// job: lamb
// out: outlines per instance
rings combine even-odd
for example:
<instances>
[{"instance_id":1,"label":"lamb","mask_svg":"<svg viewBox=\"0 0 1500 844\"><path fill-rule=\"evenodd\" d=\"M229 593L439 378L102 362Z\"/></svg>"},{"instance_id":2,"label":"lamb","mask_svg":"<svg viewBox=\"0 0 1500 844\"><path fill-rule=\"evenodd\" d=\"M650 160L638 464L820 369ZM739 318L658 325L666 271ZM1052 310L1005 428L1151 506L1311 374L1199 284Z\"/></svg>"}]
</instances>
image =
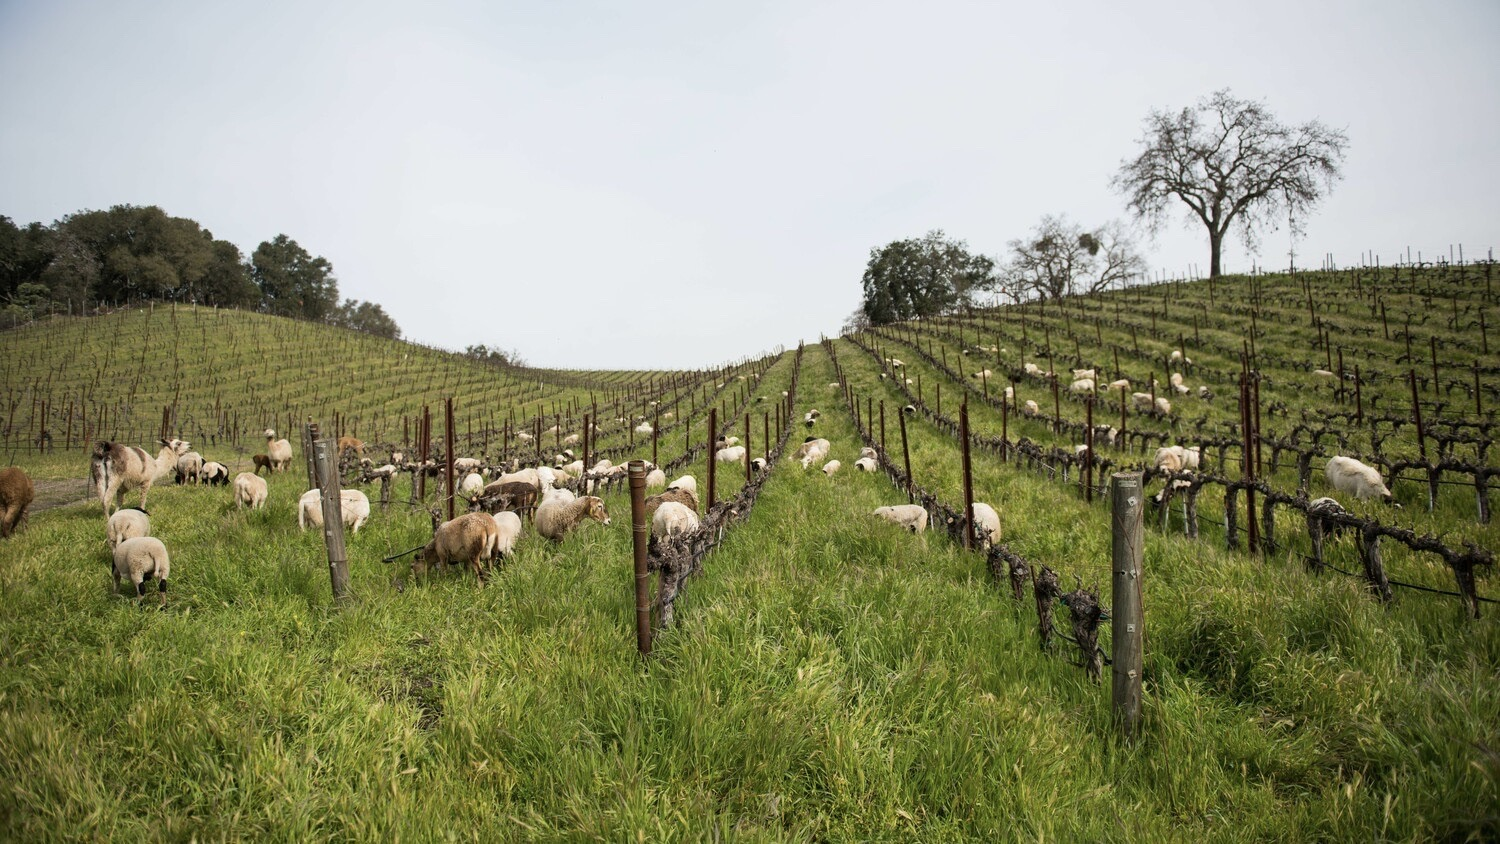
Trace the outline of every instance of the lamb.
<instances>
[{"instance_id":1,"label":"lamb","mask_svg":"<svg viewBox=\"0 0 1500 844\"><path fill-rule=\"evenodd\" d=\"M173 439L161 439L162 450L153 461L143 449L102 441L93 452L90 471L91 480L107 516L111 511L109 501L113 497L115 509L121 506L124 493L130 489L139 487L141 491L141 509L145 508L147 495L152 484L176 469L177 459L189 450L189 442Z\"/></svg>"},{"instance_id":2,"label":"lamb","mask_svg":"<svg viewBox=\"0 0 1500 844\"><path fill-rule=\"evenodd\" d=\"M120 508L109 518L106 528L106 541L112 552L122 542L128 539L150 535L150 524L149 515L146 511L135 508Z\"/></svg>"},{"instance_id":3,"label":"lamb","mask_svg":"<svg viewBox=\"0 0 1500 844\"><path fill-rule=\"evenodd\" d=\"M1096 370L1092 368L1086 369L1076 369L1072 370L1074 380L1091 379L1097 379Z\"/></svg>"},{"instance_id":4,"label":"lamb","mask_svg":"<svg viewBox=\"0 0 1500 844\"><path fill-rule=\"evenodd\" d=\"M860 457L854 464L857 470L863 472L874 472L878 470L878 464L875 458L868 457Z\"/></svg>"},{"instance_id":5,"label":"lamb","mask_svg":"<svg viewBox=\"0 0 1500 844\"><path fill-rule=\"evenodd\" d=\"M715 459L717 462L730 463L744 463L746 452L745 446L733 446L718 450L715 454Z\"/></svg>"},{"instance_id":6,"label":"lamb","mask_svg":"<svg viewBox=\"0 0 1500 844\"><path fill-rule=\"evenodd\" d=\"M1077 394L1089 394L1095 391L1095 380L1084 378L1073 381L1069 387L1070 392Z\"/></svg>"},{"instance_id":7,"label":"lamb","mask_svg":"<svg viewBox=\"0 0 1500 844\"><path fill-rule=\"evenodd\" d=\"M120 591L121 577L128 577L134 586L138 606L145 592L144 580L157 579L161 606L165 607L170 571L170 560L165 546L159 539L147 536L126 539L114 547L112 570L116 593Z\"/></svg>"},{"instance_id":8,"label":"lamb","mask_svg":"<svg viewBox=\"0 0 1500 844\"><path fill-rule=\"evenodd\" d=\"M175 483L180 485L185 483L194 484L198 483L204 461L202 455L195 451L189 451L177 458L175 478Z\"/></svg>"},{"instance_id":9,"label":"lamb","mask_svg":"<svg viewBox=\"0 0 1500 844\"><path fill-rule=\"evenodd\" d=\"M823 465L822 470L825 476L832 477L842 466L841 462L837 460L831 460Z\"/></svg>"},{"instance_id":10,"label":"lamb","mask_svg":"<svg viewBox=\"0 0 1500 844\"><path fill-rule=\"evenodd\" d=\"M25 471L17 467L9 467L0 471L0 538L8 537L14 532L25 515L26 510L35 497L34 484Z\"/></svg>"},{"instance_id":11,"label":"lamb","mask_svg":"<svg viewBox=\"0 0 1500 844\"><path fill-rule=\"evenodd\" d=\"M668 502L680 503L696 512L698 508L698 500L695 491L677 487L671 487L657 495L648 497L645 501L645 514L650 518L658 508Z\"/></svg>"},{"instance_id":12,"label":"lamb","mask_svg":"<svg viewBox=\"0 0 1500 844\"><path fill-rule=\"evenodd\" d=\"M264 507L268 496L268 486L264 478L255 473L241 472L234 479L232 487L237 510L248 505L252 509L260 509Z\"/></svg>"},{"instance_id":13,"label":"lamb","mask_svg":"<svg viewBox=\"0 0 1500 844\"><path fill-rule=\"evenodd\" d=\"M227 485L229 481L229 473L227 465L214 461L205 462L199 472L199 480L201 484L216 485Z\"/></svg>"},{"instance_id":14,"label":"lamb","mask_svg":"<svg viewBox=\"0 0 1500 844\"><path fill-rule=\"evenodd\" d=\"M927 510L920 505L912 504L879 507L873 511L872 515L881 517L915 533L926 531L929 516Z\"/></svg>"},{"instance_id":15,"label":"lamb","mask_svg":"<svg viewBox=\"0 0 1500 844\"><path fill-rule=\"evenodd\" d=\"M685 504L673 501L665 501L659 506L651 517L651 536L653 540L668 539L693 533L699 529L701 524L698 514Z\"/></svg>"},{"instance_id":16,"label":"lamb","mask_svg":"<svg viewBox=\"0 0 1500 844\"><path fill-rule=\"evenodd\" d=\"M501 511L491 515L499 531L499 536L495 551L497 557L507 558L511 556L522 531L522 520L515 512Z\"/></svg>"},{"instance_id":17,"label":"lamb","mask_svg":"<svg viewBox=\"0 0 1500 844\"><path fill-rule=\"evenodd\" d=\"M366 495L358 490L342 490L340 494L340 509L343 523L351 527L351 532L357 533L360 527L368 520L370 513L370 504ZM321 528L324 523L321 490L316 487L305 492L299 499L298 516L299 529L306 530L309 525Z\"/></svg>"},{"instance_id":18,"label":"lamb","mask_svg":"<svg viewBox=\"0 0 1500 844\"><path fill-rule=\"evenodd\" d=\"M287 438L276 439L276 432L268 427L265 431L267 443L267 453L271 461L271 470L277 472L284 471L290 466L293 454L291 446Z\"/></svg>"},{"instance_id":19,"label":"lamb","mask_svg":"<svg viewBox=\"0 0 1500 844\"><path fill-rule=\"evenodd\" d=\"M603 501L595 496L586 496L573 501L548 500L538 506L534 519L534 524L539 534L555 542L560 542L568 532L576 528L586 517L607 526L611 523Z\"/></svg>"},{"instance_id":20,"label":"lamb","mask_svg":"<svg viewBox=\"0 0 1500 844\"><path fill-rule=\"evenodd\" d=\"M828 456L832 446L828 440L820 438L808 438L799 449L796 456L805 470L813 463L822 460Z\"/></svg>"},{"instance_id":21,"label":"lamb","mask_svg":"<svg viewBox=\"0 0 1500 844\"><path fill-rule=\"evenodd\" d=\"M340 456L346 452L352 452L358 456L363 456L365 445L362 441L352 436L342 436L337 439L337 449Z\"/></svg>"},{"instance_id":22,"label":"lamb","mask_svg":"<svg viewBox=\"0 0 1500 844\"><path fill-rule=\"evenodd\" d=\"M1330 458L1325 468L1325 474L1328 481L1337 491L1353 495L1356 500L1378 498L1387 503L1394 504L1392 495L1377 469L1356 459L1344 456L1335 456Z\"/></svg>"},{"instance_id":23,"label":"lamb","mask_svg":"<svg viewBox=\"0 0 1500 844\"><path fill-rule=\"evenodd\" d=\"M259 475L262 468L265 469L268 475L273 471L272 463L268 455L262 454L252 455L252 461L255 467L255 474Z\"/></svg>"},{"instance_id":24,"label":"lamb","mask_svg":"<svg viewBox=\"0 0 1500 844\"><path fill-rule=\"evenodd\" d=\"M483 580L483 564L497 557L501 543L501 530L494 517L484 513L467 513L439 525L434 532L433 539L413 556L411 571L413 576L425 573L432 568L439 568L445 563L468 563L482 586Z\"/></svg>"}]
</instances>

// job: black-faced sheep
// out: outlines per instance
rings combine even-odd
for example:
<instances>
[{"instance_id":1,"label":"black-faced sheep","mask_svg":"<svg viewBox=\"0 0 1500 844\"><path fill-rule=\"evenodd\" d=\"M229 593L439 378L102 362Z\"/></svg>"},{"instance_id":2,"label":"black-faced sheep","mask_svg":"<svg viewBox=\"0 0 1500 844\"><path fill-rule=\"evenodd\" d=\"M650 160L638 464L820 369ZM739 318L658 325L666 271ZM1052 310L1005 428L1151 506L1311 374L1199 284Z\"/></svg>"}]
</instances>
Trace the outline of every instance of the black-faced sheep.
<instances>
[{"instance_id":1,"label":"black-faced sheep","mask_svg":"<svg viewBox=\"0 0 1500 844\"><path fill-rule=\"evenodd\" d=\"M101 441L93 452L90 470L92 483L107 516L111 509L109 501L113 498L115 509L121 506L124 493L130 489L139 488L141 493L141 508L145 509L147 495L152 484L176 470L178 458L189 450L189 442L172 439L162 439L162 450L154 460L142 449L105 441Z\"/></svg>"},{"instance_id":2,"label":"black-faced sheep","mask_svg":"<svg viewBox=\"0 0 1500 844\"><path fill-rule=\"evenodd\" d=\"M564 501L555 498L544 501L537 509L533 520L538 534L554 541L561 541L566 534L578 526L586 517L607 526L611 523L603 501L595 496L585 496L572 501Z\"/></svg>"},{"instance_id":3,"label":"black-faced sheep","mask_svg":"<svg viewBox=\"0 0 1500 844\"><path fill-rule=\"evenodd\" d=\"M256 473L242 472L236 475L233 482L232 490L237 509L249 506L252 510L264 508L268 497L268 483Z\"/></svg>"},{"instance_id":4,"label":"black-faced sheep","mask_svg":"<svg viewBox=\"0 0 1500 844\"><path fill-rule=\"evenodd\" d=\"M121 508L111 515L106 525L106 541L112 551L124 540L150 535L150 526L149 515L146 511L134 508Z\"/></svg>"},{"instance_id":5,"label":"black-faced sheep","mask_svg":"<svg viewBox=\"0 0 1500 844\"><path fill-rule=\"evenodd\" d=\"M121 578L127 578L133 583L137 605L145 593L145 581L155 578L159 584L160 605L165 606L168 579L170 575L170 561L164 544L157 538L146 536L126 539L114 547L112 570L116 593L120 591Z\"/></svg>"},{"instance_id":6,"label":"black-faced sheep","mask_svg":"<svg viewBox=\"0 0 1500 844\"><path fill-rule=\"evenodd\" d=\"M269 456L271 469L276 472L284 471L290 466L293 454L290 442L285 438L277 439L275 431L268 427L265 431L267 443L267 455Z\"/></svg>"},{"instance_id":7,"label":"black-faced sheep","mask_svg":"<svg viewBox=\"0 0 1500 844\"><path fill-rule=\"evenodd\" d=\"M26 509L34 499L34 484L27 474L18 467L9 467L0 471L0 538L7 537L14 532L25 515Z\"/></svg>"}]
</instances>

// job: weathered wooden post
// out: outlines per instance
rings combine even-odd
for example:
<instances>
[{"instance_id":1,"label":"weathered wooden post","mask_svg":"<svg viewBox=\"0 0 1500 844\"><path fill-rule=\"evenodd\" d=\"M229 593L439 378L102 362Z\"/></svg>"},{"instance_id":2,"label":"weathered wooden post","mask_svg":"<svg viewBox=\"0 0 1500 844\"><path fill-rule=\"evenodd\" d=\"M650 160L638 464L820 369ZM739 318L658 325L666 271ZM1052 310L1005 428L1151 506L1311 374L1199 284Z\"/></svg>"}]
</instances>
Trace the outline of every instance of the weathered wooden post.
<instances>
[{"instance_id":1,"label":"weathered wooden post","mask_svg":"<svg viewBox=\"0 0 1500 844\"><path fill-rule=\"evenodd\" d=\"M308 482L308 489L318 487L316 459L313 446L320 434L318 425L309 416L307 424L302 431L301 443L306 461Z\"/></svg>"},{"instance_id":2,"label":"weathered wooden post","mask_svg":"<svg viewBox=\"0 0 1500 844\"><path fill-rule=\"evenodd\" d=\"M969 425L967 401L964 401L960 408L960 435L962 446L962 471L965 515L964 550L973 550L975 546L974 537L974 516Z\"/></svg>"},{"instance_id":3,"label":"weathered wooden post","mask_svg":"<svg viewBox=\"0 0 1500 844\"><path fill-rule=\"evenodd\" d=\"M1143 642L1142 586L1143 542L1142 517L1142 478L1141 473L1113 473L1111 480L1112 538L1112 709L1124 735L1132 739L1139 734L1142 704Z\"/></svg>"},{"instance_id":4,"label":"weathered wooden post","mask_svg":"<svg viewBox=\"0 0 1500 844\"><path fill-rule=\"evenodd\" d=\"M639 654L643 657L650 654L652 642L650 618L649 575L647 561L649 527L645 512L646 469L643 461L633 460L628 463L628 479L631 502L637 641Z\"/></svg>"},{"instance_id":5,"label":"weathered wooden post","mask_svg":"<svg viewBox=\"0 0 1500 844\"><path fill-rule=\"evenodd\" d=\"M349 597L349 576L343 531L340 482L338 472L336 447L326 439L314 440L313 446L317 476L317 487L320 491L323 520L323 530L329 565L332 593L335 601L343 601Z\"/></svg>"}]
</instances>

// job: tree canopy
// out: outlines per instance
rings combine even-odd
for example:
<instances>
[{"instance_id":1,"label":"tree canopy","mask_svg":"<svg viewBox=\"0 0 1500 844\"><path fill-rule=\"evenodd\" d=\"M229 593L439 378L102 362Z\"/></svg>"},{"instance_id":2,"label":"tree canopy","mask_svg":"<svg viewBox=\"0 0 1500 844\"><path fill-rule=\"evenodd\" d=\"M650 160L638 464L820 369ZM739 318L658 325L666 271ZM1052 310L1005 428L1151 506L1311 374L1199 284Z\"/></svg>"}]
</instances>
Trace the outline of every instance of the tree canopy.
<instances>
[{"instance_id":1,"label":"tree canopy","mask_svg":"<svg viewBox=\"0 0 1500 844\"><path fill-rule=\"evenodd\" d=\"M1298 219L1306 215L1341 176L1340 168L1349 141L1345 133L1314 121L1291 127L1280 123L1262 103L1235 98L1226 88L1179 112L1151 111L1137 156L1123 160L1112 185L1127 197L1130 211L1154 229L1162 224L1173 199L1183 202L1191 216L1207 229L1210 242L1210 277L1220 276L1223 236L1234 225L1248 247L1254 248L1259 227L1276 225L1284 215L1295 233L1300 230Z\"/></svg>"},{"instance_id":2,"label":"tree canopy","mask_svg":"<svg viewBox=\"0 0 1500 844\"><path fill-rule=\"evenodd\" d=\"M1015 302L1034 297L1055 299L1067 295L1095 293L1144 272L1144 263L1121 223L1113 222L1092 230L1085 230L1065 216L1044 216L1029 237L1009 241L1010 256L1000 271L1000 285L1003 293Z\"/></svg>"},{"instance_id":3,"label":"tree canopy","mask_svg":"<svg viewBox=\"0 0 1500 844\"><path fill-rule=\"evenodd\" d=\"M971 254L964 240L949 240L941 230L933 230L920 239L900 240L872 250L863 278L863 298L861 311L868 324L881 325L901 320L937 315L971 305L975 294L992 286L995 281L993 260L986 256Z\"/></svg>"}]
</instances>

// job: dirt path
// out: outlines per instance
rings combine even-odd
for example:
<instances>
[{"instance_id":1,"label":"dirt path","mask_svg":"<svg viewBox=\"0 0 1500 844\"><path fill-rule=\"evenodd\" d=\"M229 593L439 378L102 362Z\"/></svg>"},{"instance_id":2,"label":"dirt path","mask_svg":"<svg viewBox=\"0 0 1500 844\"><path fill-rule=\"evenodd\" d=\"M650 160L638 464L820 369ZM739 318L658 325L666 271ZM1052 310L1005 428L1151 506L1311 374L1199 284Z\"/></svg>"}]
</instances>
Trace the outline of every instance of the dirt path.
<instances>
[{"instance_id":1,"label":"dirt path","mask_svg":"<svg viewBox=\"0 0 1500 844\"><path fill-rule=\"evenodd\" d=\"M89 495L88 482L84 479L34 479L35 497L27 512L32 514L64 506L89 503L94 500Z\"/></svg>"}]
</instances>

